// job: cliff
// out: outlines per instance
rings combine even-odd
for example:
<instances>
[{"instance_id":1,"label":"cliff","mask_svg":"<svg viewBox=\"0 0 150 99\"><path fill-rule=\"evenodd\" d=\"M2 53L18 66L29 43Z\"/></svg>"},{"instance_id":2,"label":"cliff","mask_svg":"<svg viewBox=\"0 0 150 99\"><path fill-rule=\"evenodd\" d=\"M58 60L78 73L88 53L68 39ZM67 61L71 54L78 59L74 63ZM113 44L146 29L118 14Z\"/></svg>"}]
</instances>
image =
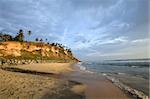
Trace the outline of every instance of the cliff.
<instances>
[{"instance_id":1,"label":"cliff","mask_svg":"<svg viewBox=\"0 0 150 99\"><path fill-rule=\"evenodd\" d=\"M9 41L5 42L0 42L0 58L9 59L31 60L55 60L70 61L79 62L79 60L74 57L72 53L68 51L63 48L56 46L52 45L39 42L18 42L12 41Z\"/></svg>"}]
</instances>

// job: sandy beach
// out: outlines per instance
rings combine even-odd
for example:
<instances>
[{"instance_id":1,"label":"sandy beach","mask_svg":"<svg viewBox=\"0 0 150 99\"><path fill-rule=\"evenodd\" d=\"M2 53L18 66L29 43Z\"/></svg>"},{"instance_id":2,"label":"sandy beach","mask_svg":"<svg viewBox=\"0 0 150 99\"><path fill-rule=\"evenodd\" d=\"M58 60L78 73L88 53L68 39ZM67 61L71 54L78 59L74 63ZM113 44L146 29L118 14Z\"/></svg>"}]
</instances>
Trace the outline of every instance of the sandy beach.
<instances>
[{"instance_id":1,"label":"sandy beach","mask_svg":"<svg viewBox=\"0 0 150 99\"><path fill-rule=\"evenodd\" d=\"M57 74L61 74L66 73L64 74L72 72L73 70L70 65L72 64L68 63L40 63L38 64L32 64L24 65L10 66L11 67L17 68L25 70L35 71L39 72L48 73Z\"/></svg>"},{"instance_id":2,"label":"sandy beach","mask_svg":"<svg viewBox=\"0 0 150 99\"><path fill-rule=\"evenodd\" d=\"M0 0L0 99L150 99L150 33L149 28L150 24L149 17L150 0Z\"/></svg>"},{"instance_id":3,"label":"sandy beach","mask_svg":"<svg viewBox=\"0 0 150 99\"><path fill-rule=\"evenodd\" d=\"M81 84L75 82L62 79L58 76L52 75L51 74L52 73L56 73L56 75L59 73L68 73L71 69L69 66L69 64L61 63L53 63L49 64L38 64L22 65L22 67L18 65L19 66L14 66L15 68L20 67L23 69L29 69L30 67L31 72L32 70L39 71L39 70L42 71L38 73L44 72L48 72L48 73L44 75L37 74L33 72L33 74L31 73L25 73L15 72L8 70L0 69L0 99L71 99L82 99L82 95L79 93L77 93L78 91L81 92L82 86ZM80 85L81 89L79 89L75 88ZM3 67L6 68L11 68L9 67ZM46 70L48 67L48 71ZM13 67L12 65L11 67ZM26 68L27 66L28 68ZM36 66L38 67L35 67Z\"/></svg>"},{"instance_id":4,"label":"sandy beach","mask_svg":"<svg viewBox=\"0 0 150 99\"><path fill-rule=\"evenodd\" d=\"M0 69L0 99L101 99L128 99L128 96L121 90L103 76L98 77L95 75L81 71L78 69L72 68L69 63L46 63L44 64L37 64L21 65L15 66L3 67L3 69ZM18 70L23 70L22 72L18 72ZM18 68L17 72L14 70Z\"/></svg>"}]
</instances>

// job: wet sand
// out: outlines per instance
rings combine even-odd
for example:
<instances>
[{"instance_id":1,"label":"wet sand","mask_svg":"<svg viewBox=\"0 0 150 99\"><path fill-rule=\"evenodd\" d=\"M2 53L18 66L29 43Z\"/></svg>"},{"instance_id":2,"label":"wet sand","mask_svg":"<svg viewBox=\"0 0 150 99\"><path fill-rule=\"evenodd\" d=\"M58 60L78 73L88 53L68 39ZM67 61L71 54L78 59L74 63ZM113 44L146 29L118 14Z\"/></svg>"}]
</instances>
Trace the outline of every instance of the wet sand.
<instances>
[{"instance_id":1,"label":"wet sand","mask_svg":"<svg viewBox=\"0 0 150 99\"><path fill-rule=\"evenodd\" d=\"M69 77L69 79L76 81L81 82L86 85L85 94L86 99L129 99L129 96L122 91L122 90L117 87L111 82L108 80L102 75L97 75L89 73L87 73L84 71L82 71L78 69L75 69L77 70L73 72Z\"/></svg>"}]
</instances>

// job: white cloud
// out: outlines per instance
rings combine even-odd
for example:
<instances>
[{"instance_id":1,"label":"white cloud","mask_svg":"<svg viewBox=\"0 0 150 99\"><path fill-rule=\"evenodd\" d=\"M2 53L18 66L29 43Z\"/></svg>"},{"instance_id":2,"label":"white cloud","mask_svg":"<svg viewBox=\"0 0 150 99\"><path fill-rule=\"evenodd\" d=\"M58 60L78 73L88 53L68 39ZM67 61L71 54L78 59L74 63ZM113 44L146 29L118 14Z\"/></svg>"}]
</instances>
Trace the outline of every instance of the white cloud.
<instances>
[{"instance_id":1,"label":"white cloud","mask_svg":"<svg viewBox=\"0 0 150 99\"><path fill-rule=\"evenodd\" d=\"M141 43L148 42L146 43L150 42L150 40L146 38L144 39L137 39L132 41L132 43Z\"/></svg>"},{"instance_id":2,"label":"white cloud","mask_svg":"<svg viewBox=\"0 0 150 99\"><path fill-rule=\"evenodd\" d=\"M127 55L127 53L120 53L122 52L116 53L103 53L98 51L96 52L95 52L87 54L87 56L95 56L100 58L101 57L105 57L116 56Z\"/></svg>"},{"instance_id":3,"label":"white cloud","mask_svg":"<svg viewBox=\"0 0 150 99\"><path fill-rule=\"evenodd\" d=\"M110 39L110 38L105 40L104 38L104 40L100 40L99 43L99 45L111 44L124 43L128 42L128 41L127 37L121 36L116 38Z\"/></svg>"}]
</instances>

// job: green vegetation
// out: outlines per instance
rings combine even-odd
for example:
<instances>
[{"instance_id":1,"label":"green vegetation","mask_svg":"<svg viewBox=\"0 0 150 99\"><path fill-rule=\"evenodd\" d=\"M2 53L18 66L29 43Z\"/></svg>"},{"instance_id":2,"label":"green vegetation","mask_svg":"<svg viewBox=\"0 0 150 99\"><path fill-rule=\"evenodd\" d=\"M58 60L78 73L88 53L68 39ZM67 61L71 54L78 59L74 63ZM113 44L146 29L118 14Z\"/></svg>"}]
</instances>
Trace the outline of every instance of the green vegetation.
<instances>
[{"instance_id":1,"label":"green vegetation","mask_svg":"<svg viewBox=\"0 0 150 99\"><path fill-rule=\"evenodd\" d=\"M30 52L23 50L21 50L21 58L24 59L36 59L36 55L35 55Z\"/></svg>"},{"instance_id":2,"label":"green vegetation","mask_svg":"<svg viewBox=\"0 0 150 99\"><path fill-rule=\"evenodd\" d=\"M12 64L23 63L21 64L30 63L32 61L37 63L42 62L63 62L78 61L77 59L72 56L72 54L71 49L68 48L62 44L58 43L50 43L46 37L46 39L40 38L35 38L35 41L25 41L25 34L23 30L21 28L15 37L14 35L14 37L8 34L4 33L0 33L0 45L2 45L2 49L0 49L0 55L1 53L0 60L1 64L5 63ZM16 49L15 48L12 51L20 55L18 56L17 56L12 53L12 55L10 54L12 49L7 50L8 47L10 47L6 45L9 43L2 43L7 41L16 42L20 42L22 46L21 50ZM31 33L33 32L29 30L27 33L28 36L34 35ZM8 55L5 53L10 51L10 52ZM46 50L48 47L48 51ZM7 48L6 49L6 50L3 49ZM35 50L32 49L36 48L35 49ZM15 44L14 42L13 44ZM66 53L67 51L67 55ZM45 41L47 42L44 42Z\"/></svg>"},{"instance_id":3,"label":"green vegetation","mask_svg":"<svg viewBox=\"0 0 150 99\"><path fill-rule=\"evenodd\" d=\"M30 41L24 41L25 36L23 35L25 34L23 30L21 28L15 37L14 37L9 34L5 33L0 33L0 42L11 41L25 42L29 42ZM51 46L54 46L60 48L60 49L68 51L69 53L73 53L70 51L72 50L68 48L62 44L58 43L54 43L46 42L49 40L46 38L44 43L43 41L45 40L42 38L35 38L35 42L30 42L31 43L35 43L36 42L42 44L43 44L42 47L43 45L47 44ZM26 33L30 36L32 35L32 31L30 30Z\"/></svg>"},{"instance_id":4,"label":"green vegetation","mask_svg":"<svg viewBox=\"0 0 150 99\"><path fill-rule=\"evenodd\" d=\"M19 33L17 33L16 38L15 36L14 41L18 41L23 42L24 40L24 36L23 29L22 31L20 28Z\"/></svg>"},{"instance_id":5,"label":"green vegetation","mask_svg":"<svg viewBox=\"0 0 150 99\"><path fill-rule=\"evenodd\" d=\"M0 33L0 41L12 41L13 39L13 37L12 36L8 34Z\"/></svg>"}]
</instances>

